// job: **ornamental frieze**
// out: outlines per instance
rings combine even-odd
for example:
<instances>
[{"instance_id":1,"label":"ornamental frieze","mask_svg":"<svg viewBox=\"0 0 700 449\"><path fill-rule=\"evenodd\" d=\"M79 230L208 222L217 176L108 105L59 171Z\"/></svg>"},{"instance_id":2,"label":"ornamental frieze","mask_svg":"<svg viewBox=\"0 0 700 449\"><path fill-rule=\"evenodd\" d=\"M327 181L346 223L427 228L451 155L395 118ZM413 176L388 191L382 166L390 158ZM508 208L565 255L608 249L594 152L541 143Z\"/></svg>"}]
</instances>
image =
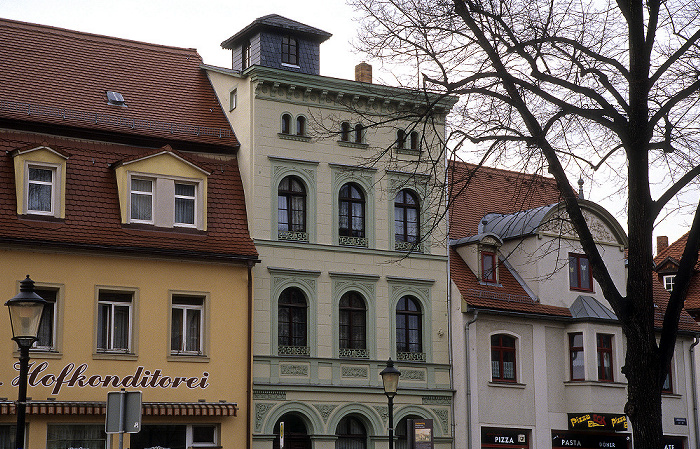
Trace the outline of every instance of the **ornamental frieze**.
<instances>
[{"instance_id":1,"label":"ornamental frieze","mask_svg":"<svg viewBox=\"0 0 700 449\"><path fill-rule=\"evenodd\" d=\"M563 211L559 216L552 217L552 218L538 227L540 232L578 239L578 235L571 222L567 217ZM598 216L589 211L584 209L582 214L590 230L595 241L608 243L617 244L619 243L609 228Z\"/></svg>"}]
</instances>

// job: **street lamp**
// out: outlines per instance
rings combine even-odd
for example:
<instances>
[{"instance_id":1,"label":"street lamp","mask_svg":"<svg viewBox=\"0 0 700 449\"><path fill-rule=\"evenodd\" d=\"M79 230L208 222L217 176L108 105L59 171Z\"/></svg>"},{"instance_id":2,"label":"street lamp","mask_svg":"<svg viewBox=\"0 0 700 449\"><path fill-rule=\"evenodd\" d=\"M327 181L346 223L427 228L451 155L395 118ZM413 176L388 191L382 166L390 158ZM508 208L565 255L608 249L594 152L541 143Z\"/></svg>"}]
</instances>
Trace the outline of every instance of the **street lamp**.
<instances>
[{"instance_id":1,"label":"street lamp","mask_svg":"<svg viewBox=\"0 0 700 449\"><path fill-rule=\"evenodd\" d=\"M391 358L389 358L385 369L380 372L382 377L384 392L388 399L389 437L389 449L394 449L393 403L393 399L397 392L399 378L401 374L399 370L394 367L394 363Z\"/></svg>"},{"instance_id":2,"label":"street lamp","mask_svg":"<svg viewBox=\"0 0 700 449\"><path fill-rule=\"evenodd\" d=\"M44 306L47 302L34 292L34 283L27 274L27 278L20 282L20 292L5 303L9 311L13 340L17 343L20 353L19 394L16 408L17 418L15 442L15 447L19 449L24 448L24 436L26 405L28 369L29 363L29 349L37 339L38 329Z\"/></svg>"}]
</instances>

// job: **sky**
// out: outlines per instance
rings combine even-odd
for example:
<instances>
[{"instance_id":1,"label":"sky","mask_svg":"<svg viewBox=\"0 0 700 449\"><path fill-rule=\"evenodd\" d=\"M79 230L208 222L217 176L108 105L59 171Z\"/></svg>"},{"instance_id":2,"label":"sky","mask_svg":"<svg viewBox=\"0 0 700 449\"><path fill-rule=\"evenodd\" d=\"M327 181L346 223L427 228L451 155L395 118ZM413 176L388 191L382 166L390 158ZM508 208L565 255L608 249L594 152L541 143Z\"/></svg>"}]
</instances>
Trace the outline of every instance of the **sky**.
<instances>
[{"instance_id":1,"label":"sky","mask_svg":"<svg viewBox=\"0 0 700 449\"><path fill-rule=\"evenodd\" d=\"M343 0L266 0L262 1L222 0L0 0L0 17L87 32L165 45L197 49L206 64L230 68L231 60L230 50L221 49L220 43L261 16L275 13L331 33L332 37L321 45L321 75L353 80L355 64L368 59L351 46L358 30L359 15ZM587 189L587 198L598 202L609 210L626 230L627 224L623 201L618 197L610 198L603 189ZM672 243L690 228L691 218L684 215L673 215L656 227L655 235L666 235ZM374 80L391 80L391 73L382 70L376 61L367 61L373 64Z\"/></svg>"}]
</instances>

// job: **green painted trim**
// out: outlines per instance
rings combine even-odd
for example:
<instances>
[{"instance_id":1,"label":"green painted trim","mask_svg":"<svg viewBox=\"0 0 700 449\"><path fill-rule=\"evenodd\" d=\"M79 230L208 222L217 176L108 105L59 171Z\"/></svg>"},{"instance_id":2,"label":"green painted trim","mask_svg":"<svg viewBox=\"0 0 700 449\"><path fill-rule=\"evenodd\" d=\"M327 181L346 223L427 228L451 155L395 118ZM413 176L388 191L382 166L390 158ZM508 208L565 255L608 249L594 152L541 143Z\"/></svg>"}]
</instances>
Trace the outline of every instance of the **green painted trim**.
<instances>
[{"instance_id":1,"label":"green painted trim","mask_svg":"<svg viewBox=\"0 0 700 449\"><path fill-rule=\"evenodd\" d=\"M288 176L294 176L301 180L306 189L306 230L309 242L315 242L317 237L317 202L318 190L317 183L318 179L317 170L318 163L279 158L268 157L270 164L270 221L271 225L270 229L271 233L270 237L273 241L278 239L278 187L282 179Z\"/></svg>"},{"instance_id":2,"label":"green painted trim","mask_svg":"<svg viewBox=\"0 0 700 449\"><path fill-rule=\"evenodd\" d=\"M328 245L316 243L297 242L287 241L277 241L258 239L254 239L255 245L270 247L287 247L299 249L307 249L313 251L332 251L354 253L377 256L382 256L388 259L394 259L398 260L414 258L420 259L437 260L447 262L447 256L418 253L410 253L372 248L362 248L333 245Z\"/></svg>"}]
</instances>

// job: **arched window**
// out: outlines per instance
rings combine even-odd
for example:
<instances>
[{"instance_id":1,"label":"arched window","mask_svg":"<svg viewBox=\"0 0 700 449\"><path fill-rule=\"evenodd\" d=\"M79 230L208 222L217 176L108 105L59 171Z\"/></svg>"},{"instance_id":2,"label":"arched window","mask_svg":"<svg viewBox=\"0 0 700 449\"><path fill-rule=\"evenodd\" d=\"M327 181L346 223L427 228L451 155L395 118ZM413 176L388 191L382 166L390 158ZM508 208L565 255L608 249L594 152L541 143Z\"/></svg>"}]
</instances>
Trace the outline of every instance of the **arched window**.
<instances>
[{"instance_id":1,"label":"arched window","mask_svg":"<svg viewBox=\"0 0 700 449\"><path fill-rule=\"evenodd\" d=\"M414 131L410 133L410 149L413 150L418 150L419 148L419 133L416 131Z\"/></svg>"},{"instance_id":2,"label":"arched window","mask_svg":"<svg viewBox=\"0 0 700 449\"><path fill-rule=\"evenodd\" d=\"M311 449L311 440L308 434L307 428L302 418L292 413L287 413L280 418L275 425L273 432L275 437L273 440L273 449L280 449L280 423L284 421L284 436L285 448L304 449Z\"/></svg>"},{"instance_id":3,"label":"arched window","mask_svg":"<svg viewBox=\"0 0 700 449\"><path fill-rule=\"evenodd\" d=\"M361 124L357 124L354 128L354 139L355 143L363 143L364 139L363 138L363 127Z\"/></svg>"},{"instance_id":4,"label":"arched window","mask_svg":"<svg viewBox=\"0 0 700 449\"><path fill-rule=\"evenodd\" d=\"M366 350L366 307L364 299L358 292L351 291L344 294L341 298L339 306L339 348L347 350ZM358 352L348 351L346 356L364 356L364 353Z\"/></svg>"},{"instance_id":5,"label":"arched window","mask_svg":"<svg viewBox=\"0 0 700 449\"><path fill-rule=\"evenodd\" d=\"M348 122L342 122L341 125L341 129L340 140L344 142L350 142L351 126Z\"/></svg>"},{"instance_id":6,"label":"arched window","mask_svg":"<svg viewBox=\"0 0 700 449\"><path fill-rule=\"evenodd\" d=\"M342 419L337 426L336 433L337 438L335 448L338 449L367 449L367 433L365 427L360 420L352 416L347 416Z\"/></svg>"},{"instance_id":7,"label":"arched window","mask_svg":"<svg viewBox=\"0 0 700 449\"><path fill-rule=\"evenodd\" d=\"M396 330L397 358L414 360L415 357L398 356L398 354L423 354L422 341L422 313L420 305L416 298L409 296L405 296L399 299L396 309Z\"/></svg>"},{"instance_id":8,"label":"arched window","mask_svg":"<svg viewBox=\"0 0 700 449\"><path fill-rule=\"evenodd\" d=\"M356 237L365 238L365 198L363 192L357 184L351 183L347 183L341 187L339 194L339 235L347 237Z\"/></svg>"},{"instance_id":9,"label":"arched window","mask_svg":"<svg viewBox=\"0 0 700 449\"><path fill-rule=\"evenodd\" d=\"M418 420L426 419L417 415L409 415L404 417L396 424L395 431L395 449L407 449L408 447L407 422L409 419Z\"/></svg>"},{"instance_id":10,"label":"arched window","mask_svg":"<svg viewBox=\"0 0 700 449\"><path fill-rule=\"evenodd\" d=\"M298 288L291 287L284 290L280 296L278 304L278 342L280 355L308 355L307 336L307 304L305 296Z\"/></svg>"},{"instance_id":11,"label":"arched window","mask_svg":"<svg viewBox=\"0 0 700 449\"><path fill-rule=\"evenodd\" d=\"M296 120L296 134L300 136L305 136L306 134L306 120L304 116L298 116Z\"/></svg>"},{"instance_id":12,"label":"arched window","mask_svg":"<svg viewBox=\"0 0 700 449\"><path fill-rule=\"evenodd\" d=\"M286 239L305 240L307 235L299 236L289 236L290 233L306 233L306 191L304 185L300 179L294 176L288 176L282 179L278 187L278 229L280 237Z\"/></svg>"},{"instance_id":13,"label":"arched window","mask_svg":"<svg viewBox=\"0 0 700 449\"><path fill-rule=\"evenodd\" d=\"M499 334L491 336L491 349L492 381L512 382L516 382L516 339L511 336L503 334Z\"/></svg>"},{"instance_id":14,"label":"arched window","mask_svg":"<svg viewBox=\"0 0 700 449\"><path fill-rule=\"evenodd\" d=\"M290 114L286 113L282 115L281 120L281 133L284 134L290 134L291 126L291 120L292 118Z\"/></svg>"},{"instance_id":15,"label":"arched window","mask_svg":"<svg viewBox=\"0 0 700 449\"><path fill-rule=\"evenodd\" d=\"M396 141L396 145L398 149L403 149L405 148L406 138L406 134L404 130L398 130L397 133Z\"/></svg>"},{"instance_id":16,"label":"arched window","mask_svg":"<svg viewBox=\"0 0 700 449\"><path fill-rule=\"evenodd\" d=\"M417 196L409 190L405 189L398 192L395 198L394 206L395 218L395 240L397 244L395 249L411 249L412 246L419 242L420 238L419 231L420 226L419 217L419 202Z\"/></svg>"}]
</instances>

